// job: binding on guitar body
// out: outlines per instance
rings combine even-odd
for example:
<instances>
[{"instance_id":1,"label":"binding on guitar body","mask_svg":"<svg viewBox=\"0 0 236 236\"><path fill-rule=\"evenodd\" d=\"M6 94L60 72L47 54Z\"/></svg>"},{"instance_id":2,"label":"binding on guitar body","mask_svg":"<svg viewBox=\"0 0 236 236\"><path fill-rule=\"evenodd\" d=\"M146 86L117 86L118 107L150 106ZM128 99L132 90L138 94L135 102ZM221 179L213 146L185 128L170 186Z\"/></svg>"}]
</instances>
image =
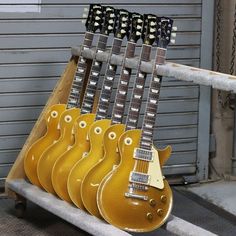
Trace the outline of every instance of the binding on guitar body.
<instances>
[{"instance_id":1,"label":"binding on guitar body","mask_svg":"<svg viewBox=\"0 0 236 236\"><path fill-rule=\"evenodd\" d=\"M42 186L39 180L37 173L37 168L38 162L41 156L45 150L57 140L60 138L61 134L60 124L60 120L64 118L68 121L69 117L67 116L61 118L62 114L67 108L77 115L81 112L75 107L80 107L80 102L82 98L81 94L81 90L83 86L84 79L87 69L87 62L82 56L78 61L77 68L74 77L70 93L67 104L57 104L50 107L48 112L45 118L46 127L46 133L30 147L25 156L24 161L24 168L26 175L32 184L36 185L42 188ZM95 25L94 17L101 17L101 6L98 4L91 4L90 7L86 23L86 32L84 37L84 41L82 47L82 51L90 48L93 40L94 34L98 28ZM84 11L87 11L86 7Z\"/></svg>"},{"instance_id":2,"label":"binding on guitar body","mask_svg":"<svg viewBox=\"0 0 236 236\"><path fill-rule=\"evenodd\" d=\"M97 201L100 212L106 221L118 227L129 231L142 232L150 231L161 226L167 220L172 208L172 193L168 183L162 176L161 167L168 158L171 151L170 146L163 150L156 150L152 145L152 139L159 96L161 79L156 72L156 63L160 62L160 57L164 49L158 48L153 70L151 82L148 94L148 101L146 105L145 116L141 130L134 129L138 118L138 100L135 100L135 96L140 95L138 89L133 88L133 95L130 106L126 127L127 131L120 137L119 144L119 149L121 157L121 163L116 169L105 177L100 185L98 190ZM156 20L151 17L147 21L146 35L144 39L144 44L151 44L154 35L158 46L167 46L170 38L172 23L171 19L163 18ZM153 36L153 24L157 27L157 31Z\"/></svg>"}]
</instances>

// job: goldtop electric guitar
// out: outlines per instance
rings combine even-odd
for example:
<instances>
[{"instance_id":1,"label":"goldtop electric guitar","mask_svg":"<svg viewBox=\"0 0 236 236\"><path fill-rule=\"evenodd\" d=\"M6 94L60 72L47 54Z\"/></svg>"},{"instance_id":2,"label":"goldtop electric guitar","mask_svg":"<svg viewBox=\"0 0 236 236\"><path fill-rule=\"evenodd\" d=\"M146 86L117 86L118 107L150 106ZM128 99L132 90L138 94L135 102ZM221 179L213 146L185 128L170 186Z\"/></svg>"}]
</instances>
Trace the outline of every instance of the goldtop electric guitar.
<instances>
[{"instance_id":1,"label":"goldtop electric guitar","mask_svg":"<svg viewBox=\"0 0 236 236\"><path fill-rule=\"evenodd\" d=\"M131 112L133 105L136 110L138 108L131 102L127 123L128 130L122 135L119 141L119 149L121 157L121 163L116 169L105 177L98 189L97 201L100 212L106 221L118 227L128 231L145 232L153 230L161 226L167 219L171 211L172 205L172 192L168 183L162 176L161 167L168 158L171 150L168 146L165 150L156 150L152 143L153 134L156 114L159 97L161 79L157 74L156 69L156 65L165 52L165 48L158 48L153 70L148 96L142 128L142 130L132 129L134 123L129 119L139 119L135 114ZM159 47L167 46L170 40L172 25L172 20L167 18L160 18L157 27L157 33L156 38ZM146 40L150 41L152 34L147 34ZM155 22L151 20L149 25Z\"/></svg>"},{"instance_id":2,"label":"goldtop electric guitar","mask_svg":"<svg viewBox=\"0 0 236 236\"><path fill-rule=\"evenodd\" d=\"M126 58L133 58L134 56L136 44L140 37L142 32L143 20L143 16L137 13L132 13L130 32L128 37L128 41L125 52L123 64L121 70L121 74L119 79L113 108L111 121L111 125L104 134L103 142L104 152L104 157L102 156L99 158L103 160L99 162L93 167L89 170L82 182L81 189L81 195L83 203L87 211L91 214L97 217L101 217L96 203L97 191L98 187L102 180L104 176L112 170L114 166L119 164L120 159L118 149L118 140L120 136L125 130L125 125L121 124L124 113L125 108L126 96L128 91L128 87L131 74L131 69L125 67Z\"/></svg>"},{"instance_id":3,"label":"goldtop electric guitar","mask_svg":"<svg viewBox=\"0 0 236 236\"><path fill-rule=\"evenodd\" d=\"M103 157L103 149L102 144L103 136L106 130L110 126L111 120L105 119L107 116L111 94L116 72L116 67L118 66L113 65L108 61L98 105L95 120L96 120L90 127L88 134L89 139L90 143L90 149L88 155L84 158L77 162L71 171L68 177L68 181L67 185L69 194L71 199L76 206L82 209L85 209L80 195L81 191L81 184L85 175L95 164L99 162L101 157ZM109 58L114 54L119 54L121 47L123 39L128 33L130 22L129 23L130 16L129 12L125 10L119 10L119 16L116 28L115 35Z\"/></svg>"},{"instance_id":4,"label":"goldtop electric guitar","mask_svg":"<svg viewBox=\"0 0 236 236\"><path fill-rule=\"evenodd\" d=\"M37 165L40 157L47 147L48 148L54 141L59 139L60 135L59 121L63 112L67 109L72 109L80 105L81 95L81 89L83 85L84 77L86 73L87 67L87 61L81 56L78 61L77 67L73 81L70 93L67 104L57 104L50 107L44 119L46 124L46 132L43 136L30 146L25 156L24 161L24 168L26 175L32 184L42 187L39 181L37 174ZM101 17L101 6L97 4L91 4L90 7L86 23L86 32L84 37L84 41L82 46L82 50L86 50L86 49L91 47L94 35L97 29L97 21L93 21L95 17ZM68 119L68 116L63 118Z\"/></svg>"},{"instance_id":5,"label":"goldtop electric guitar","mask_svg":"<svg viewBox=\"0 0 236 236\"><path fill-rule=\"evenodd\" d=\"M84 97L82 104L81 110L81 114L74 124L75 136L75 142L73 146L56 160L52 170L51 179L53 187L57 195L62 199L68 202L71 202L68 192L67 187L67 180L69 173L74 165L82 158L88 154L90 147L88 136L88 131L90 126L94 121L96 115L91 113L94 105L96 91L100 73L103 64L95 59L93 62L87 84ZM117 15L114 8L110 7L103 7L104 11L103 24L101 24L101 33L99 37L98 42L96 49L96 52L104 52L106 49L107 42L109 34L113 32L113 29L116 21Z\"/></svg>"},{"instance_id":6,"label":"goldtop electric guitar","mask_svg":"<svg viewBox=\"0 0 236 236\"><path fill-rule=\"evenodd\" d=\"M73 146L75 141L74 134L74 127L75 121L79 118L80 114L80 109L71 109L67 110L62 114L60 122L61 130L61 135L58 141L53 144L43 152L38 162L37 169L37 174L40 182L43 187L46 191L51 193L55 193L52 183L51 176L53 167L55 163L60 156L67 151ZM102 7L102 9L105 9L105 14L111 16L108 20L113 20L114 16L113 9L109 7ZM100 44L104 45L109 35L100 34L98 44L100 49ZM101 17L96 17L93 19L101 22ZM101 70L101 63L99 63L98 69ZM91 73L93 73L94 68L91 68ZM102 24L98 24L98 28L99 26ZM83 103L82 106L83 109ZM96 60L94 63L95 64Z\"/></svg>"}]
</instances>

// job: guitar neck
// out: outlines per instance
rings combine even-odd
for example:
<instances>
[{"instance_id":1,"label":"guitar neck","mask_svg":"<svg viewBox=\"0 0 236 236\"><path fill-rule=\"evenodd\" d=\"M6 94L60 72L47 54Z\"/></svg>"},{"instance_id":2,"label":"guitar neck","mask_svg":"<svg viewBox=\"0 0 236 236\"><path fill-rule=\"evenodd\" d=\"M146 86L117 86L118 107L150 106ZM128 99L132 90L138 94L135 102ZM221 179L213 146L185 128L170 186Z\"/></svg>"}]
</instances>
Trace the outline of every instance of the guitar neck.
<instances>
[{"instance_id":1,"label":"guitar neck","mask_svg":"<svg viewBox=\"0 0 236 236\"><path fill-rule=\"evenodd\" d=\"M133 58L135 53L136 43L130 42L128 42L126 48L120 76L116 93L116 97L114 103L112 114L112 119L111 117L112 124L118 124L122 123L124 111L125 109L125 104L128 90L128 86L131 75L131 70L130 68L126 68L125 65L126 58Z\"/></svg>"},{"instance_id":2,"label":"guitar neck","mask_svg":"<svg viewBox=\"0 0 236 236\"><path fill-rule=\"evenodd\" d=\"M131 97L126 124L126 130L133 129L137 128L138 121L142 100L144 90L145 82L147 74L139 69L142 61L149 61L150 59L151 50L152 46L143 44L137 72L136 77Z\"/></svg>"},{"instance_id":3,"label":"guitar neck","mask_svg":"<svg viewBox=\"0 0 236 236\"><path fill-rule=\"evenodd\" d=\"M148 100L146 106L145 113L142 126L142 133L141 137L140 146L141 148L151 150L153 137L155 123L158 106L160 92L162 77L157 74L157 70L156 66L164 63L165 60L166 50L165 48L157 48L157 53L155 59L152 75L152 77L148 93Z\"/></svg>"},{"instance_id":4,"label":"guitar neck","mask_svg":"<svg viewBox=\"0 0 236 236\"><path fill-rule=\"evenodd\" d=\"M111 65L110 62L111 57L113 54L118 55L120 52L122 43L122 39L114 38L111 50L110 55L108 59L108 63L106 69L105 76L104 78L100 96L97 109L96 116L96 120L105 119L107 116L109 106L109 102L111 97L112 89L116 73L117 67L116 65Z\"/></svg>"},{"instance_id":5,"label":"guitar neck","mask_svg":"<svg viewBox=\"0 0 236 236\"><path fill-rule=\"evenodd\" d=\"M81 56L80 55L78 62L74 78L72 84L70 94L68 99L67 106L68 109L74 107L79 107L81 106L80 102L81 98L81 93L86 72L87 68L87 60L86 60ZM94 33L88 32L86 32L84 37L84 41L82 46L82 50L85 50L91 48L94 35Z\"/></svg>"},{"instance_id":6,"label":"guitar neck","mask_svg":"<svg viewBox=\"0 0 236 236\"><path fill-rule=\"evenodd\" d=\"M81 113L84 114L91 113L93 108L93 105L98 83L101 70L102 66L102 62L100 62L95 59L94 59L92 64L91 69L88 80L87 85L84 96L81 108ZM104 52L106 48L108 36L106 35L102 35L102 33L99 37L98 42L96 49L96 53L99 52Z\"/></svg>"}]
</instances>

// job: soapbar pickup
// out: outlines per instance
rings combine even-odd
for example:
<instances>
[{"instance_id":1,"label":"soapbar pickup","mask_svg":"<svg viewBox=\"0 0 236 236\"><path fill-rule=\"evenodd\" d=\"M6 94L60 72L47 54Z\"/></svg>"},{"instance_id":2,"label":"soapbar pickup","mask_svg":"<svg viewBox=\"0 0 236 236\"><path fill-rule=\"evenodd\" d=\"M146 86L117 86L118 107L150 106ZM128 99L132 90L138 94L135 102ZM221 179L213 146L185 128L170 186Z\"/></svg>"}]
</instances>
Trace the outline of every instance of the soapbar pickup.
<instances>
[{"instance_id":1,"label":"soapbar pickup","mask_svg":"<svg viewBox=\"0 0 236 236\"><path fill-rule=\"evenodd\" d=\"M132 171L130 174L130 182L138 183L147 185L149 184L150 176L146 174L138 172L136 172Z\"/></svg>"},{"instance_id":2,"label":"soapbar pickup","mask_svg":"<svg viewBox=\"0 0 236 236\"><path fill-rule=\"evenodd\" d=\"M134 155L132 156L136 159L145 161L152 162L154 158L154 154L153 151L143 149L139 148L137 148L134 151Z\"/></svg>"}]
</instances>

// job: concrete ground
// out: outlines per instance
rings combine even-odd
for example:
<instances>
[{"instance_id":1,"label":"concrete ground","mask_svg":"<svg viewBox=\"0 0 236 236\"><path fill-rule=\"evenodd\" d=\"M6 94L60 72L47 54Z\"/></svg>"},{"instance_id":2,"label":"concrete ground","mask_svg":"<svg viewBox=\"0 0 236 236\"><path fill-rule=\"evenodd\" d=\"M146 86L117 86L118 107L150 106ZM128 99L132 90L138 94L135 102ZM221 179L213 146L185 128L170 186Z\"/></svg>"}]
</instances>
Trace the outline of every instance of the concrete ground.
<instances>
[{"instance_id":1,"label":"concrete ground","mask_svg":"<svg viewBox=\"0 0 236 236\"><path fill-rule=\"evenodd\" d=\"M208 183L202 184L198 186L194 187L189 187L188 190L189 191L195 194L221 208L235 216L236 216L236 181L217 181L219 182Z\"/></svg>"},{"instance_id":2,"label":"concrete ground","mask_svg":"<svg viewBox=\"0 0 236 236\"><path fill-rule=\"evenodd\" d=\"M33 235L46 236L52 235L58 236L89 235L88 233L81 230L34 204L29 202L27 208L26 214L23 219L19 219L15 216L14 201L10 199L0 199L0 236L12 236L16 235L27 236ZM208 207L206 202L202 200L194 201L197 200L193 198L186 192L186 188L181 187L179 188L174 188L174 206L172 214L184 220L211 232L221 236L236 236L236 224L235 226L236 219L231 218L229 219L223 217L220 212L219 215L212 207ZM162 228L159 229L147 234L134 234L141 236L147 235L150 236L173 236L174 234ZM190 228L188 233L186 231L186 235L193 235ZM182 227L180 223L179 227Z\"/></svg>"}]
</instances>

